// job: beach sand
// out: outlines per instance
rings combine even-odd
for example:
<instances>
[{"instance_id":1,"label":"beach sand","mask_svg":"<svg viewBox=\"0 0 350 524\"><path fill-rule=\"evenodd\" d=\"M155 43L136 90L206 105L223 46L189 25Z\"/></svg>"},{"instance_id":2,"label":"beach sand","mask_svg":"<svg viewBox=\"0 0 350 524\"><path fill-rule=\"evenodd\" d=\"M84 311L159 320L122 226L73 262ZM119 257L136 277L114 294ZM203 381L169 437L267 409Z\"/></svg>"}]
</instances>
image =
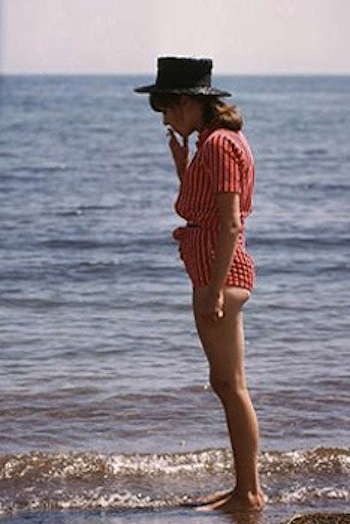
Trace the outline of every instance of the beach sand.
<instances>
[{"instance_id":1,"label":"beach sand","mask_svg":"<svg viewBox=\"0 0 350 524\"><path fill-rule=\"evenodd\" d=\"M311 514L299 515L294 516L290 519L289 519L287 524L350 524L350 513L309 513Z\"/></svg>"}]
</instances>

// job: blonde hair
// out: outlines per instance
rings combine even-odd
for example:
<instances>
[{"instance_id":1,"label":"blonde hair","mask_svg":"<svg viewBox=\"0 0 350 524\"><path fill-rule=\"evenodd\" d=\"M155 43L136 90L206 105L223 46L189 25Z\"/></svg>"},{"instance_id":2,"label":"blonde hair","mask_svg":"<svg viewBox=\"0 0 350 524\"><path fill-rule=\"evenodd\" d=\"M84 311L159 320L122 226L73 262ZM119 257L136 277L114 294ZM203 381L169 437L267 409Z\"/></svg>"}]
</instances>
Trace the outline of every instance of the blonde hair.
<instances>
[{"instance_id":1,"label":"blonde hair","mask_svg":"<svg viewBox=\"0 0 350 524\"><path fill-rule=\"evenodd\" d=\"M238 108L234 105L229 105L222 101L219 97L210 95L188 95L198 99L202 107L203 118L205 126L212 129L223 128L238 131L242 129L243 125L243 118ZM169 107L174 107L179 104L181 94L161 93L152 93L149 98L150 105L154 111L160 112Z\"/></svg>"}]
</instances>

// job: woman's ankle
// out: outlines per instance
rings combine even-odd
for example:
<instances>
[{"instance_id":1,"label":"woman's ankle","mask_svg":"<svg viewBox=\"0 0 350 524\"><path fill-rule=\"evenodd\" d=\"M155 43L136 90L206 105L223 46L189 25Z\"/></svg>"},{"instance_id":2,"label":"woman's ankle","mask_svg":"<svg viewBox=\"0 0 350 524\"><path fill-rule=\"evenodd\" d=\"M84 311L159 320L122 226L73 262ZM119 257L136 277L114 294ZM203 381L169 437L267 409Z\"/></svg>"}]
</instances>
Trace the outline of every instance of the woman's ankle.
<instances>
[{"instance_id":1,"label":"woman's ankle","mask_svg":"<svg viewBox=\"0 0 350 524\"><path fill-rule=\"evenodd\" d=\"M265 496L260 488L257 490L252 491L250 490L244 490L246 491L239 490L239 491L235 489L232 494L232 498L237 500L243 507L259 510L263 509L265 502Z\"/></svg>"},{"instance_id":2,"label":"woman's ankle","mask_svg":"<svg viewBox=\"0 0 350 524\"><path fill-rule=\"evenodd\" d=\"M240 486L236 486L233 491L233 495L236 496L241 499L245 499L247 500L251 499L262 498L264 499L264 494L259 484L256 485L244 487Z\"/></svg>"}]
</instances>

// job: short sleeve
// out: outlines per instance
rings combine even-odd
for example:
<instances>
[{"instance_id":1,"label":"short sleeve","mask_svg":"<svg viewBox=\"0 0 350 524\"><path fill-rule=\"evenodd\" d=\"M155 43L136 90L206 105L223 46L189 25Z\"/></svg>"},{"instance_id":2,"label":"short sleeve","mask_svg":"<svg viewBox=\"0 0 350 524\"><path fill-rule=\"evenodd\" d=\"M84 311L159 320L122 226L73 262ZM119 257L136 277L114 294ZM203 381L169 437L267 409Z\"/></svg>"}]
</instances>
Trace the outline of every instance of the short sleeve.
<instances>
[{"instance_id":1,"label":"short sleeve","mask_svg":"<svg viewBox=\"0 0 350 524\"><path fill-rule=\"evenodd\" d=\"M232 192L241 193L241 176L239 162L239 153L233 141L222 133L214 133L211 134L203 145L203 154L204 168L212 180L214 186L214 190L218 192Z\"/></svg>"}]
</instances>

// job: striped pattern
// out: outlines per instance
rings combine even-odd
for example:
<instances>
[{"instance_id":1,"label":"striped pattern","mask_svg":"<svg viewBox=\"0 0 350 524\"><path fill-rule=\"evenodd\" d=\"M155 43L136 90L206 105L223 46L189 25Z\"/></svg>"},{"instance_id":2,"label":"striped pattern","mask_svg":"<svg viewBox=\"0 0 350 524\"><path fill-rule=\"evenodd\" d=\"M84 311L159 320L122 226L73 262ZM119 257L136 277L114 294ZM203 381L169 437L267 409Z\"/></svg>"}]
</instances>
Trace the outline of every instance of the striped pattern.
<instances>
[{"instance_id":1,"label":"striped pattern","mask_svg":"<svg viewBox=\"0 0 350 524\"><path fill-rule=\"evenodd\" d=\"M175 207L178 214L188 222L198 225L200 227L179 227L174 232L174 237L179 243L180 255L195 288L209 284L212 262L215 255L216 240L219 227L219 219L215 196L217 192L235 192L240 194L241 219L243 227L238 242L232 266L227 277L226 285L241 287L251 290L254 282L254 262L245 249L244 224L246 217L251 213L254 184L254 161L249 145L241 132L236 132L225 129L219 129L213 131L205 130L200 134L197 144L197 151L182 178L178 197Z\"/></svg>"}]
</instances>

